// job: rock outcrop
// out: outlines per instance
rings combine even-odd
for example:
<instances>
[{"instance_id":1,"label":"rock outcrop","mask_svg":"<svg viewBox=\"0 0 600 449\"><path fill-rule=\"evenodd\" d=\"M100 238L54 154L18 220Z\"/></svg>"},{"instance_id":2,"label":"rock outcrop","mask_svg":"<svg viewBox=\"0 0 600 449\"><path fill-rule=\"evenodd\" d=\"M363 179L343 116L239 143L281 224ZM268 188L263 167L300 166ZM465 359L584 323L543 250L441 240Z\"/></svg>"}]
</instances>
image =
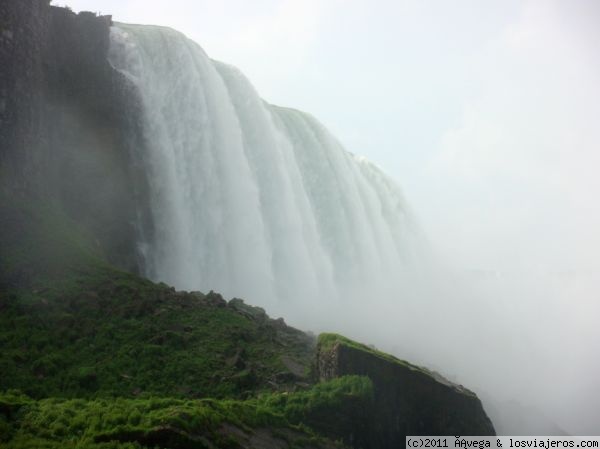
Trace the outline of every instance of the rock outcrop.
<instances>
[{"instance_id":1,"label":"rock outcrop","mask_svg":"<svg viewBox=\"0 0 600 449\"><path fill-rule=\"evenodd\" d=\"M44 67L44 57L50 18L48 0L12 1L4 0L0 2L0 180L23 186L31 171L20 172L26 167L31 167L32 148L38 145L42 133L40 112L43 101Z\"/></svg>"},{"instance_id":2,"label":"rock outcrop","mask_svg":"<svg viewBox=\"0 0 600 449\"><path fill-rule=\"evenodd\" d=\"M111 17L87 12L76 14L68 9L50 6L48 0L0 1L0 186L12 196L34 197L57 206L95 237L98 246L110 261L123 268L139 272L141 268L135 241L140 241L141 227L150 235L149 220L144 209L145 175L136 165L132 156L144 143L143 133L139 126L139 103L136 92L125 77L111 67L107 59L110 42Z\"/></svg>"},{"instance_id":3,"label":"rock outcrop","mask_svg":"<svg viewBox=\"0 0 600 449\"><path fill-rule=\"evenodd\" d=\"M373 381L374 395L372 403L356 417L361 421L353 423L336 436L355 447L370 448L395 448L404 447L406 435L496 435L493 426L476 395L462 386L451 383L439 375L335 334L322 334L319 338L316 362L316 374L321 382L345 375L358 375L367 376Z\"/></svg>"}]
</instances>

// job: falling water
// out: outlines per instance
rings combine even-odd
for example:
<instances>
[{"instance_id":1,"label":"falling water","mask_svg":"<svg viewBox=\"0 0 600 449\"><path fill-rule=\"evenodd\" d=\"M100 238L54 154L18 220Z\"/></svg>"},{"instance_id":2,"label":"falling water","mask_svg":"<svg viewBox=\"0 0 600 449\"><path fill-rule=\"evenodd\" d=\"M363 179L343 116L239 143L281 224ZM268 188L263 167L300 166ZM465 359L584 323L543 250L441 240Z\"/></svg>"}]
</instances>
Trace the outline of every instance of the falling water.
<instances>
[{"instance_id":1,"label":"falling water","mask_svg":"<svg viewBox=\"0 0 600 449\"><path fill-rule=\"evenodd\" d=\"M315 304L344 301L351 297L363 297L368 292L396 291L410 255L413 225L400 191L389 178L371 163L344 150L340 143L314 118L303 112L271 105L263 101L243 74L233 67L210 59L200 47L180 33L168 28L119 24L112 28L110 62L136 85L142 102L146 147L140 156L148 174L154 231L152 241L144 242L148 277L186 289L217 290L230 297L239 296L276 310L278 304Z\"/></svg>"}]
</instances>

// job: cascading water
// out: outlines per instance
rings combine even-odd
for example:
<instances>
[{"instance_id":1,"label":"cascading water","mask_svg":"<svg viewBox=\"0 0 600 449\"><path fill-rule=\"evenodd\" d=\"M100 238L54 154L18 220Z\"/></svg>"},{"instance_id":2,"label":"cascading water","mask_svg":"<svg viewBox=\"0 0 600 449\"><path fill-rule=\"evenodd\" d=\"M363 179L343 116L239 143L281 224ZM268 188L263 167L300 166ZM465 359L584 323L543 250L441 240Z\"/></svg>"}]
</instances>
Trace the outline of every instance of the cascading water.
<instances>
[{"instance_id":1,"label":"cascading water","mask_svg":"<svg viewBox=\"0 0 600 449\"><path fill-rule=\"evenodd\" d=\"M216 290L227 296L239 296L276 311L285 309L282 304L302 306L337 302L353 296L363 297L368 292L396 292L411 244L411 221L399 189L378 169L368 162L347 152L321 124L304 112L268 105L257 94L246 78L235 68L209 59L200 47L180 33L168 28L119 24L112 28L111 63L136 85L142 102L147 146L140 155L149 179L150 206L154 229L152 241L144 242L148 277L185 289Z\"/></svg>"}]
</instances>

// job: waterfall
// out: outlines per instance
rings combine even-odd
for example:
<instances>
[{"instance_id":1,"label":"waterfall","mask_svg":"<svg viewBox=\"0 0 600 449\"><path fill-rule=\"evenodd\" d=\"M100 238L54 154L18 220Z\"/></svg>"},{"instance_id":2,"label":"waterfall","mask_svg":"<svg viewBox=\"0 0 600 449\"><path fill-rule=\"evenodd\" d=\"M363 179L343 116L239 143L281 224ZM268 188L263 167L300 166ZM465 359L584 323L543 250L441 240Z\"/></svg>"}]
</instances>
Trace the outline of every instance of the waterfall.
<instances>
[{"instance_id":1,"label":"waterfall","mask_svg":"<svg viewBox=\"0 0 600 449\"><path fill-rule=\"evenodd\" d=\"M146 146L138 155L148 175L150 207L154 230L152 239L144 243L148 277L185 289L218 291L229 297L237 296L276 310L283 304L311 307L326 303L334 303L387 290L395 293L410 258L414 227L400 190L383 172L363 158L351 154L314 118L303 112L271 105L261 99L245 76L236 68L210 59L200 47L177 31L162 27L116 24L111 31L110 63L131 80L138 90L142 104Z\"/></svg>"}]
</instances>

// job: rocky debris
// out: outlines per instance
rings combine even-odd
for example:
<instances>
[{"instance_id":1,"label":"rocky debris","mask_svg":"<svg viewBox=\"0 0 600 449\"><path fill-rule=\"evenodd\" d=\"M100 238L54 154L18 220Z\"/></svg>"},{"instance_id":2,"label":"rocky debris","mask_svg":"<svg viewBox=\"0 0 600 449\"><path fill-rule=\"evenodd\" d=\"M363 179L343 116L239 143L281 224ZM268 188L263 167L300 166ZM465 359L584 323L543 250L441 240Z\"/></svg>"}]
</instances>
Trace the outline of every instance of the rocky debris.
<instances>
[{"instance_id":1,"label":"rocky debris","mask_svg":"<svg viewBox=\"0 0 600 449\"><path fill-rule=\"evenodd\" d=\"M212 290L204 297L204 301L209 305L219 307L226 307L228 302L224 300L221 294L217 293Z\"/></svg>"},{"instance_id":2,"label":"rocky debris","mask_svg":"<svg viewBox=\"0 0 600 449\"><path fill-rule=\"evenodd\" d=\"M281 329L287 327L287 325L282 317L280 317L274 320L274 322L275 326Z\"/></svg>"},{"instance_id":3,"label":"rocky debris","mask_svg":"<svg viewBox=\"0 0 600 449\"><path fill-rule=\"evenodd\" d=\"M268 317L265 310L263 308L247 305L242 299L238 298L234 298L229 301L228 306L232 308L242 315L254 321L260 322L264 322L268 320Z\"/></svg>"},{"instance_id":4,"label":"rocky debris","mask_svg":"<svg viewBox=\"0 0 600 449\"><path fill-rule=\"evenodd\" d=\"M280 359L283 365L284 365L291 375L293 375L295 379L294 380L304 379L307 377L306 368L305 364L299 362L288 355L281 355Z\"/></svg>"},{"instance_id":5,"label":"rocky debris","mask_svg":"<svg viewBox=\"0 0 600 449\"><path fill-rule=\"evenodd\" d=\"M229 366L234 367L238 369L243 369L247 366L243 358L245 351L243 348L238 348L235 353L231 358L227 359L226 364Z\"/></svg>"}]
</instances>

